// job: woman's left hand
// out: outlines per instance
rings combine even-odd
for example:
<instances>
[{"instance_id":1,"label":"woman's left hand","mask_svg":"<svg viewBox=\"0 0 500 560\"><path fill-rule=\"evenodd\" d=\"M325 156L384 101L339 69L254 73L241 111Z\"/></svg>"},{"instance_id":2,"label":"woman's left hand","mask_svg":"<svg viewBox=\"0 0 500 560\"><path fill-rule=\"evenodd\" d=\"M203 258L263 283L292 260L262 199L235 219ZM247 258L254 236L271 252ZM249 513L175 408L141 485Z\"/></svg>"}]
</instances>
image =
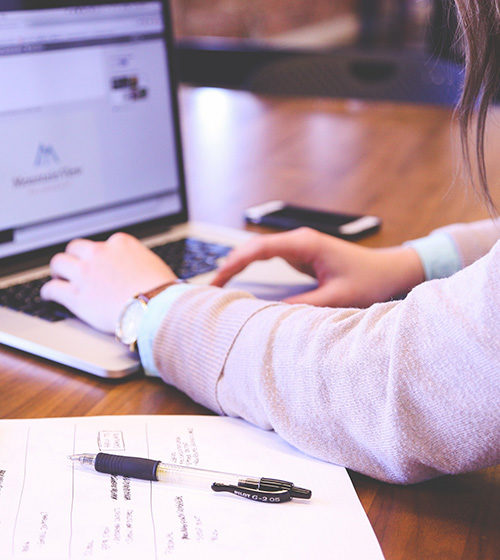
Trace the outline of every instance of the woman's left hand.
<instances>
[{"instance_id":1,"label":"woman's left hand","mask_svg":"<svg viewBox=\"0 0 500 560\"><path fill-rule=\"evenodd\" d=\"M150 290L167 282L176 280L176 276L164 262L135 238L125 233L116 233L104 242L95 242L84 239L75 239L69 243L64 253L56 254L52 259L50 265L53 278L41 288L41 296L45 299L57 302L65 306L78 317L98 330L110 333L114 332L120 314L126 302L136 294Z\"/></svg>"}]
</instances>

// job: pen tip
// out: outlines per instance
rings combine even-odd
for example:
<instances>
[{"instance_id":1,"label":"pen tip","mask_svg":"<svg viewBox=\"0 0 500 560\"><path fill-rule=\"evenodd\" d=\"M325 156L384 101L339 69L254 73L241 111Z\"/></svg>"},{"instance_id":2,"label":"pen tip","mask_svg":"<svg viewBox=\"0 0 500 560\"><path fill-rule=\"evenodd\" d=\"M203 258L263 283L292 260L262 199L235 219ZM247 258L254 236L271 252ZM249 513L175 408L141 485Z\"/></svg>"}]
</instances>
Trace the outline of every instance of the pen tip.
<instances>
[{"instance_id":1,"label":"pen tip","mask_svg":"<svg viewBox=\"0 0 500 560\"><path fill-rule=\"evenodd\" d=\"M84 466L92 466L94 465L95 455L93 454L73 454L68 456L69 460L74 463L78 463Z\"/></svg>"}]
</instances>

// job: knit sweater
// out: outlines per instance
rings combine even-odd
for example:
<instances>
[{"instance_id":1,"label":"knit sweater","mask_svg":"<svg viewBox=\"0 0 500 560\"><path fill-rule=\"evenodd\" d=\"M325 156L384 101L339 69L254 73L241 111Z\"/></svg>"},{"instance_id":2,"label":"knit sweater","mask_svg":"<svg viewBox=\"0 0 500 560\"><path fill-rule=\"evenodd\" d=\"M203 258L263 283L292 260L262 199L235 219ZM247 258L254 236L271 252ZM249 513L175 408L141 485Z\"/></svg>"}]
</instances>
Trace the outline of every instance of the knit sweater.
<instances>
[{"instance_id":1,"label":"knit sweater","mask_svg":"<svg viewBox=\"0 0 500 560\"><path fill-rule=\"evenodd\" d=\"M459 224L442 229L455 243L463 269L447 278L427 281L414 288L405 299L376 304L367 309L336 309L258 300L244 292L207 287L194 287L181 293L161 322L153 341L153 359L163 379L218 413L243 418L262 428L275 430L281 437L307 454L389 482L412 483L443 474L469 471L497 464L500 457L500 249L498 224L487 221L473 224Z\"/></svg>"}]
</instances>

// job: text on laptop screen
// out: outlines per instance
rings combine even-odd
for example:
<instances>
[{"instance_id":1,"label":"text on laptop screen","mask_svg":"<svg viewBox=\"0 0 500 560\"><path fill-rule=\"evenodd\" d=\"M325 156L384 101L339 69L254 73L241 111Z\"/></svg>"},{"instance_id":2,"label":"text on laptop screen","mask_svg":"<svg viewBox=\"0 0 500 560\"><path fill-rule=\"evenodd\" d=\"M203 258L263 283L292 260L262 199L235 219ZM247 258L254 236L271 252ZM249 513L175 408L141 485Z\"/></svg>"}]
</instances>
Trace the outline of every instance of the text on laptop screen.
<instances>
[{"instance_id":1,"label":"text on laptop screen","mask_svg":"<svg viewBox=\"0 0 500 560\"><path fill-rule=\"evenodd\" d=\"M144 2L87 7L0 12L0 136L2 140L0 161L0 258L61 242L76 236L83 236L177 213L182 210L182 203L164 33L161 2Z\"/></svg>"}]
</instances>

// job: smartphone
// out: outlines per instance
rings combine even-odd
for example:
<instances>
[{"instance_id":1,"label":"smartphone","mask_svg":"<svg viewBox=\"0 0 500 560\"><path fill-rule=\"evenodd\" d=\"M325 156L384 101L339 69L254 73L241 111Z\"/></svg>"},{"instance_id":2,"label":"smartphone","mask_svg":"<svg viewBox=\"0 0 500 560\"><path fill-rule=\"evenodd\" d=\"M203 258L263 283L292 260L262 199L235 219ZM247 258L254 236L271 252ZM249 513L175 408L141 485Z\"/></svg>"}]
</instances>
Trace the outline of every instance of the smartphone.
<instances>
[{"instance_id":1,"label":"smartphone","mask_svg":"<svg viewBox=\"0 0 500 560\"><path fill-rule=\"evenodd\" d=\"M324 211L310 208L291 205L283 201L271 201L247 209L244 214L245 220L248 223L285 230L295 229L303 226L307 226L322 232L345 239L354 240L376 232L381 227L381 219L375 216L363 215L356 215Z\"/></svg>"}]
</instances>

